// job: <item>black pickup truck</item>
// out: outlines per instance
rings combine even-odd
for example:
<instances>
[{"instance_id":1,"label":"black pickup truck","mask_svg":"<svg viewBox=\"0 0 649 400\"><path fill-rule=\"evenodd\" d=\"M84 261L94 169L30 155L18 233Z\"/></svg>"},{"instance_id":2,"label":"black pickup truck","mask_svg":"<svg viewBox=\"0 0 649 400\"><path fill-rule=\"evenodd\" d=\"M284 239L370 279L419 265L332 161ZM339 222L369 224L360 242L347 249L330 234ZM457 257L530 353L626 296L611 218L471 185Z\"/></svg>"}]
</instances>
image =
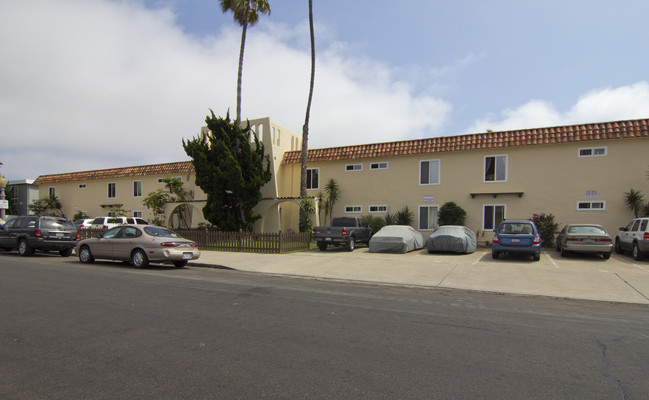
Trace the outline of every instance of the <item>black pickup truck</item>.
<instances>
[{"instance_id":1,"label":"black pickup truck","mask_svg":"<svg viewBox=\"0 0 649 400\"><path fill-rule=\"evenodd\" d=\"M360 218L354 217L336 217L332 219L331 226L318 226L313 229L314 239L321 251L325 251L329 245L340 246L344 246L349 251L353 251L357 242L363 242L368 244L373 233L371 228L366 224L362 222Z\"/></svg>"}]
</instances>

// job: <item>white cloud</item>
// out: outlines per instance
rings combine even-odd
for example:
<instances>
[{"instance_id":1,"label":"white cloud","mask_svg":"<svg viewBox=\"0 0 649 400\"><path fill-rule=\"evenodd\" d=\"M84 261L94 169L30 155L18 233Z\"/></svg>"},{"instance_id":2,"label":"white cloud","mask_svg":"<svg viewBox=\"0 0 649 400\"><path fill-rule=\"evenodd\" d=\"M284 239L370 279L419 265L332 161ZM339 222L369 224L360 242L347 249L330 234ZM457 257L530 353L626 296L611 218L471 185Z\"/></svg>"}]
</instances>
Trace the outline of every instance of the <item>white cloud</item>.
<instances>
[{"instance_id":1,"label":"white cloud","mask_svg":"<svg viewBox=\"0 0 649 400\"><path fill-rule=\"evenodd\" d=\"M43 174L182 160L187 159L180 142L197 134L210 107L220 116L229 108L233 118L236 104L236 78L240 31L235 24L226 25L212 36L198 37L184 34L169 9L149 10L137 3L94 0L25 0L0 3L0 47L5 61L0 66L0 128L3 140L0 149L1 172L10 179L34 178ZM434 97L415 94L414 88L396 78L390 67L349 53L345 43L330 43L317 50L316 84L310 124L310 148L392 140L433 135L441 126L450 112L450 104ZM244 62L243 93L243 118L269 117L276 122L300 133L303 125L308 89L310 54L304 43L306 24L299 24L296 29L262 22L249 31ZM327 38L326 27L317 27Z\"/></svg>"},{"instance_id":2,"label":"white cloud","mask_svg":"<svg viewBox=\"0 0 649 400\"><path fill-rule=\"evenodd\" d=\"M467 132L483 132L489 129L496 131L500 131L585 123L613 121L617 120L647 118L649 114L649 82L639 82L631 85L614 88L606 88L593 90L581 96L573 107L563 113L558 111L554 105L549 102L540 100L532 100L514 109L506 109L498 115L489 115L474 122Z\"/></svg>"}]
</instances>

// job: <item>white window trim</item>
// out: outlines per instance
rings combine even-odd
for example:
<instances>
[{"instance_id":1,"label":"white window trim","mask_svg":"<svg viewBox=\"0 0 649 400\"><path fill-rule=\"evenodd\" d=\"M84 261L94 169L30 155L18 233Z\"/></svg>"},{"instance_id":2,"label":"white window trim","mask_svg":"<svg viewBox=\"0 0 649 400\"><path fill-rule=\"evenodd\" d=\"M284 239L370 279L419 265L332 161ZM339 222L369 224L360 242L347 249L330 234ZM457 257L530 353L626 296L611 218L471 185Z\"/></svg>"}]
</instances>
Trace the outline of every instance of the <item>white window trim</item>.
<instances>
[{"instance_id":1,"label":"white window trim","mask_svg":"<svg viewBox=\"0 0 649 400\"><path fill-rule=\"evenodd\" d=\"M133 211L133 217L136 218L142 218L143 212L141 211Z\"/></svg>"},{"instance_id":2,"label":"white window trim","mask_svg":"<svg viewBox=\"0 0 649 400\"><path fill-rule=\"evenodd\" d=\"M368 212L371 213L387 213L388 211L388 206L386 205L369 205L368 208ZM386 209L384 210L382 210L372 211L372 207L378 207L376 208L383 207Z\"/></svg>"},{"instance_id":3,"label":"white window trim","mask_svg":"<svg viewBox=\"0 0 649 400\"><path fill-rule=\"evenodd\" d=\"M483 183L501 183L506 182L508 181L509 165L508 158L508 154L491 154L489 155L485 155L483 158L483 173L482 175L483 179ZM490 181L489 182L486 178L486 158L490 158L488 157L495 157L493 158L501 157L505 157L505 179L503 180L496 180L495 176L494 175L494 180ZM495 171L495 175L497 174Z\"/></svg>"},{"instance_id":4,"label":"white window trim","mask_svg":"<svg viewBox=\"0 0 649 400\"><path fill-rule=\"evenodd\" d=\"M606 201L602 200L585 200L583 201L578 201L576 206L576 210L579 211L602 211L606 210ZM592 205L595 203L601 203L603 207L599 208L593 208ZM580 204L584 204L587 203L591 206L589 208L580 208L579 206Z\"/></svg>"},{"instance_id":5,"label":"white window trim","mask_svg":"<svg viewBox=\"0 0 649 400\"><path fill-rule=\"evenodd\" d=\"M358 205L347 205L349 206L345 206L344 209L346 214L352 214L362 213L362 206ZM359 210L353 210L357 208Z\"/></svg>"},{"instance_id":6,"label":"white window trim","mask_svg":"<svg viewBox=\"0 0 649 400\"><path fill-rule=\"evenodd\" d=\"M388 169L389 167L389 163L386 161L378 161L376 162L371 162L370 165L370 170L381 170ZM374 169L373 164L377 164L379 165L375 168ZM382 164L385 164L385 167L381 167Z\"/></svg>"},{"instance_id":7,"label":"white window trim","mask_svg":"<svg viewBox=\"0 0 649 400\"><path fill-rule=\"evenodd\" d=\"M578 151L578 156L579 158L598 157L603 157L607 156L607 147L605 146L597 146L595 147L589 147L579 148ZM596 149L603 149L605 153L601 154L594 154ZM580 153L584 150L591 150L591 154L587 155L583 155Z\"/></svg>"},{"instance_id":8,"label":"white window trim","mask_svg":"<svg viewBox=\"0 0 649 400\"><path fill-rule=\"evenodd\" d=\"M132 197L135 198L139 198L143 196L143 181L141 180L134 180L133 183L132 190L133 188ZM136 183L139 182L140 184L140 194L138 195L135 194L135 183Z\"/></svg>"},{"instance_id":9,"label":"white window trim","mask_svg":"<svg viewBox=\"0 0 649 400\"><path fill-rule=\"evenodd\" d=\"M483 204L482 207L482 220L481 229L484 231L495 231L498 227L494 219L494 227L491 229L486 229L485 226L485 207L497 207L502 206L503 208L503 221L507 219L507 205L505 204Z\"/></svg>"},{"instance_id":10,"label":"white window trim","mask_svg":"<svg viewBox=\"0 0 649 400\"><path fill-rule=\"evenodd\" d=\"M108 182L107 185L107 198L112 199L117 198L116 189L116 182ZM114 195L112 198L110 195L110 185L114 185Z\"/></svg>"},{"instance_id":11,"label":"white window trim","mask_svg":"<svg viewBox=\"0 0 649 400\"><path fill-rule=\"evenodd\" d=\"M435 221L432 228L421 228L421 208L436 208L437 210L437 215L439 212L440 206L438 205L419 205L417 209L418 213L417 214L417 230L422 231L431 231L435 230L438 226L438 221Z\"/></svg>"},{"instance_id":12,"label":"white window trim","mask_svg":"<svg viewBox=\"0 0 649 400\"><path fill-rule=\"evenodd\" d=\"M312 170L317 170L318 178L318 183L316 187L310 187L312 188L307 187L307 191L308 190L317 190L321 187L319 186L321 178L320 177L320 169L319 167L315 167L313 168L307 168L307 171ZM307 180L307 186L309 182Z\"/></svg>"},{"instance_id":13,"label":"white window trim","mask_svg":"<svg viewBox=\"0 0 649 400\"><path fill-rule=\"evenodd\" d=\"M420 186L440 185L441 181L441 160L439 159L431 159L427 160L420 160L419 163L419 179L418 181ZM437 177L437 182L430 183L421 183L421 164L424 162L437 162L438 166L437 171L438 172ZM430 176L429 179L430 181Z\"/></svg>"},{"instance_id":14,"label":"white window trim","mask_svg":"<svg viewBox=\"0 0 649 400\"><path fill-rule=\"evenodd\" d=\"M363 164L361 163L357 164L346 164L345 167L345 171L347 172L351 172L362 171L363 169ZM352 166L352 169L348 169L349 166ZM360 167L358 168L355 167Z\"/></svg>"}]
</instances>

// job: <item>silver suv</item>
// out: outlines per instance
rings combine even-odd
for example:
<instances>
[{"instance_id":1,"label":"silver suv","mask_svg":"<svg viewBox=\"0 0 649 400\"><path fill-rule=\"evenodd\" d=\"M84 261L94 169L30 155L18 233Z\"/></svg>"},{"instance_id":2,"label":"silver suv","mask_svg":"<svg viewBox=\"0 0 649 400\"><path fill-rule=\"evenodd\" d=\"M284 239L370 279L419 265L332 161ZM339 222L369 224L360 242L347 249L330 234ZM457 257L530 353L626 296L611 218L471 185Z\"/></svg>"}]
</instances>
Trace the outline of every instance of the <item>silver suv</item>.
<instances>
[{"instance_id":1,"label":"silver suv","mask_svg":"<svg viewBox=\"0 0 649 400\"><path fill-rule=\"evenodd\" d=\"M94 230L97 229L109 229L123 224L142 225L148 225L147 221L141 218L137 217L112 217L107 216L103 217L97 217L91 222L90 228Z\"/></svg>"},{"instance_id":2,"label":"silver suv","mask_svg":"<svg viewBox=\"0 0 649 400\"><path fill-rule=\"evenodd\" d=\"M38 216L20 216L7 221L0 229L0 247L9 250L17 248L20 255L27 256L33 254L34 250L49 251L58 251L60 255L66 257L70 255L79 238L79 234L74 224L68 219L56 217Z\"/></svg>"},{"instance_id":3,"label":"silver suv","mask_svg":"<svg viewBox=\"0 0 649 400\"><path fill-rule=\"evenodd\" d=\"M649 217L644 218L637 218L633 220L625 227L621 227L615 239L615 250L619 255L625 251L631 251L635 260L641 260L645 254L649 254Z\"/></svg>"}]
</instances>

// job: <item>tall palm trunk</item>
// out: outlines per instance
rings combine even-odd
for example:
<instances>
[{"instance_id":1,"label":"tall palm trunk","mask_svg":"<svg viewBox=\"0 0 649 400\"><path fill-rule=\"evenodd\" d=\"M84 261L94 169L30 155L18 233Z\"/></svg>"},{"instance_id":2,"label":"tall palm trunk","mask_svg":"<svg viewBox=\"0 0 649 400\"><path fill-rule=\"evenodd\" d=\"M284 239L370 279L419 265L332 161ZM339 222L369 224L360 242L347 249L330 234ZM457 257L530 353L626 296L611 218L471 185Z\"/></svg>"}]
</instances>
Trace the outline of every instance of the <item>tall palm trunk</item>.
<instances>
[{"instance_id":1,"label":"tall palm trunk","mask_svg":"<svg viewBox=\"0 0 649 400\"><path fill-rule=\"evenodd\" d=\"M243 61L244 57L245 43L248 23L246 21L242 27L242 32L240 50L238 70L237 89L236 119L236 125L239 126L241 122L241 99L242 79Z\"/></svg>"},{"instance_id":2,"label":"tall palm trunk","mask_svg":"<svg viewBox=\"0 0 649 400\"><path fill-rule=\"evenodd\" d=\"M310 32L311 54L311 66L310 85L307 105L305 118L305 122L303 126L301 157L301 168L300 191L300 197L305 197L307 193L307 166L308 144L310 110L312 101L314 85L315 69L315 49L314 32L313 19L312 0L309 0L309 20ZM302 228L305 223L307 218L306 211L301 208L300 211L300 224Z\"/></svg>"}]
</instances>

